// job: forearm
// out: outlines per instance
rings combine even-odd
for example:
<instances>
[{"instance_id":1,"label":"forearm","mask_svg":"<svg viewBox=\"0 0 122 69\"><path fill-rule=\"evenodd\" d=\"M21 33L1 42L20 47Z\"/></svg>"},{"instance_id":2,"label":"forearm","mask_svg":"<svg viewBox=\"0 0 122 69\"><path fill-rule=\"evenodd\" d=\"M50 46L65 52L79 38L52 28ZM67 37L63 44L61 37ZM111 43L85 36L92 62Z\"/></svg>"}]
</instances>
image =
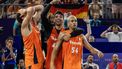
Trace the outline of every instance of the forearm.
<instances>
[{"instance_id":1,"label":"forearm","mask_svg":"<svg viewBox=\"0 0 122 69\"><path fill-rule=\"evenodd\" d=\"M86 45L85 43L85 48L89 50L92 54L97 54L98 53L94 47L92 47L88 42Z\"/></svg>"},{"instance_id":2,"label":"forearm","mask_svg":"<svg viewBox=\"0 0 122 69\"><path fill-rule=\"evenodd\" d=\"M90 23L87 23L87 34L85 35L87 39L88 39L91 34L92 34L91 29Z\"/></svg>"},{"instance_id":3,"label":"forearm","mask_svg":"<svg viewBox=\"0 0 122 69\"><path fill-rule=\"evenodd\" d=\"M14 60L16 58L15 54L12 49L11 51L10 49L10 55Z\"/></svg>"},{"instance_id":4,"label":"forearm","mask_svg":"<svg viewBox=\"0 0 122 69\"><path fill-rule=\"evenodd\" d=\"M87 40L86 37L85 38L82 34L83 42L83 43L86 49L87 49L93 54L97 54L97 53L96 49L92 46L91 45Z\"/></svg>"},{"instance_id":5,"label":"forearm","mask_svg":"<svg viewBox=\"0 0 122 69\"><path fill-rule=\"evenodd\" d=\"M91 29L90 23L87 23L87 32L90 36L92 34Z\"/></svg>"},{"instance_id":6,"label":"forearm","mask_svg":"<svg viewBox=\"0 0 122 69\"><path fill-rule=\"evenodd\" d=\"M97 49L93 47L94 48L90 49L90 51L91 53L96 55L97 53L98 55L98 50Z\"/></svg>"},{"instance_id":7,"label":"forearm","mask_svg":"<svg viewBox=\"0 0 122 69\"><path fill-rule=\"evenodd\" d=\"M37 5L33 7L35 11L40 11L44 9L43 5Z\"/></svg>"},{"instance_id":8,"label":"forearm","mask_svg":"<svg viewBox=\"0 0 122 69\"><path fill-rule=\"evenodd\" d=\"M52 4L48 4L44 9L44 11L42 13L42 17L48 18L47 17L47 15L50 9L51 5Z\"/></svg>"},{"instance_id":9,"label":"forearm","mask_svg":"<svg viewBox=\"0 0 122 69\"><path fill-rule=\"evenodd\" d=\"M54 48L51 55L51 63L50 61L51 65L54 64L54 61L56 57L58 50L55 48Z\"/></svg>"},{"instance_id":10,"label":"forearm","mask_svg":"<svg viewBox=\"0 0 122 69\"><path fill-rule=\"evenodd\" d=\"M106 30L99 36L104 37L105 37L105 34L109 31L107 30Z\"/></svg>"}]
</instances>

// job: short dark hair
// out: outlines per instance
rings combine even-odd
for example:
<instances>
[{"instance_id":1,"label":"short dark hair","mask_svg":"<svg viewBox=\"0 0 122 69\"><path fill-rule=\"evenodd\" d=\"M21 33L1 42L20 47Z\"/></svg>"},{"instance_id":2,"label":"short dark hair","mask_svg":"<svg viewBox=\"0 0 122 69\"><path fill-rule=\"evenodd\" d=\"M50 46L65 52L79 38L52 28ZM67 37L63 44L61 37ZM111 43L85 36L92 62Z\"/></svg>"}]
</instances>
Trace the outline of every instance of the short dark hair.
<instances>
[{"instance_id":1,"label":"short dark hair","mask_svg":"<svg viewBox=\"0 0 122 69\"><path fill-rule=\"evenodd\" d=\"M8 37L5 42L9 41L10 40L14 41L12 40L14 40L13 37Z\"/></svg>"},{"instance_id":2,"label":"short dark hair","mask_svg":"<svg viewBox=\"0 0 122 69\"><path fill-rule=\"evenodd\" d=\"M55 12L54 15L59 14L63 16L64 19L64 14L60 11L59 10Z\"/></svg>"},{"instance_id":3,"label":"short dark hair","mask_svg":"<svg viewBox=\"0 0 122 69\"><path fill-rule=\"evenodd\" d=\"M117 30L120 31L120 29L117 24L113 24L111 28L112 30L114 27L119 29Z\"/></svg>"}]
</instances>

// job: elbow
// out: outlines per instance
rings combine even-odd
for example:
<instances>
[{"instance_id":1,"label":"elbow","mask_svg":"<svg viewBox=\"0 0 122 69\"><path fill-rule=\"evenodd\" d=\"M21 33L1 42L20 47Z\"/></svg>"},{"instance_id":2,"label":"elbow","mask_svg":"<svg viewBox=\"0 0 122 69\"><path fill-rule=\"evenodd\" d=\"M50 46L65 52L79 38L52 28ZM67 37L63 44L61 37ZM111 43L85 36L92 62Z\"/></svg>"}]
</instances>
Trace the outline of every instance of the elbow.
<instances>
[{"instance_id":1,"label":"elbow","mask_svg":"<svg viewBox=\"0 0 122 69\"><path fill-rule=\"evenodd\" d=\"M27 14L30 15L34 14L34 10L35 11L33 7L29 7L28 9L27 7Z\"/></svg>"}]
</instances>

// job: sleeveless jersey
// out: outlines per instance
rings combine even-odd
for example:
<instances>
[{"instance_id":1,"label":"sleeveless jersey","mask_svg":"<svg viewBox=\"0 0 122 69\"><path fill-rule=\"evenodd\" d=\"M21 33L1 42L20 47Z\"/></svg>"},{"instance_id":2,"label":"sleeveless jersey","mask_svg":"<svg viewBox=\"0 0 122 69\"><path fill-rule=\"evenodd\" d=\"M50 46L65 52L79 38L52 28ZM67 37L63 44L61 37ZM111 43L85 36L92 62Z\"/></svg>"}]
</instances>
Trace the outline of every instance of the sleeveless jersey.
<instances>
[{"instance_id":1,"label":"sleeveless jersey","mask_svg":"<svg viewBox=\"0 0 122 69\"><path fill-rule=\"evenodd\" d=\"M62 45L63 51L62 55L64 63L64 68L62 69L81 69L81 64L83 49L83 45L81 36L75 36L77 37L73 37L68 40L69 41L64 41ZM68 34L71 32L68 30L66 31L64 32Z\"/></svg>"},{"instance_id":2,"label":"sleeveless jersey","mask_svg":"<svg viewBox=\"0 0 122 69\"><path fill-rule=\"evenodd\" d=\"M34 64L42 63L43 65L44 60L44 56L43 55L41 46L42 46L40 35L40 33L36 26L34 25L32 25L32 29L31 33L27 36L22 35L23 37L24 46L25 50L25 66L28 67Z\"/></svg>"}]
</instances>

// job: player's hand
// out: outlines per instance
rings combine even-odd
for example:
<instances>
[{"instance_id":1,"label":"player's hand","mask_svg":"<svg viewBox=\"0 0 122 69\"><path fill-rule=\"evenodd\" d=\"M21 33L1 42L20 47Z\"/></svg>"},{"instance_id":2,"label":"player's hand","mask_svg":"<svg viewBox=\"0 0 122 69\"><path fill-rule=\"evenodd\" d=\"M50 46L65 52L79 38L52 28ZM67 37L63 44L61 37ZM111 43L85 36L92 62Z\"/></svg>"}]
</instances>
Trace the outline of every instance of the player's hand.
<instances>
[{"instance_id":1,"label":"player's hand","mask_svg":"<svg viewBox=\"0 0 122 69\"><path fill-rule=\"evenodd\" d=\"M85 16L84 18L83 16L83 20L87 23L90 23L89 16Z\"/></svg>"},{"instance_id":2,"label":"player's hand","mask_svg":"<svg viewBox=\"0 0 122 69\"><path fill-rule=\"evenodd\" d=\"M99 58L101 58L105 55L100 51L99 50L97 54Z\"/></svg>"},{"instance_id":3,"label":"player's hand","mask_svg":"<svg viewBox=\"0 0 122 69\"><path fill-rule=\"evenodd\" d=\"M65 35L65 33L60 33L58 38L59 40L63 40L63 38Z\"/></svg>"},{"instance_id":4,"label":"player's hand","mask_svg":"<svg viewBox=\"0 0 122 69\"><path fill-rule=\"evenodd\" d=\"M65 35L64 35L63 39L66 41L68 41L70 39L71 35L69 34Z\"/></svg>"},{"instance_id":5,"label":"player's hand","mask_svg":"<svg viewBox=\"0 0 122 69\"><path fill-rule=\"evenodd\" d=\"M26 9L21 9L17 12L21 14L20 17L24 15L25 15L26 11Z\"/></svg>"}]
</instances>

